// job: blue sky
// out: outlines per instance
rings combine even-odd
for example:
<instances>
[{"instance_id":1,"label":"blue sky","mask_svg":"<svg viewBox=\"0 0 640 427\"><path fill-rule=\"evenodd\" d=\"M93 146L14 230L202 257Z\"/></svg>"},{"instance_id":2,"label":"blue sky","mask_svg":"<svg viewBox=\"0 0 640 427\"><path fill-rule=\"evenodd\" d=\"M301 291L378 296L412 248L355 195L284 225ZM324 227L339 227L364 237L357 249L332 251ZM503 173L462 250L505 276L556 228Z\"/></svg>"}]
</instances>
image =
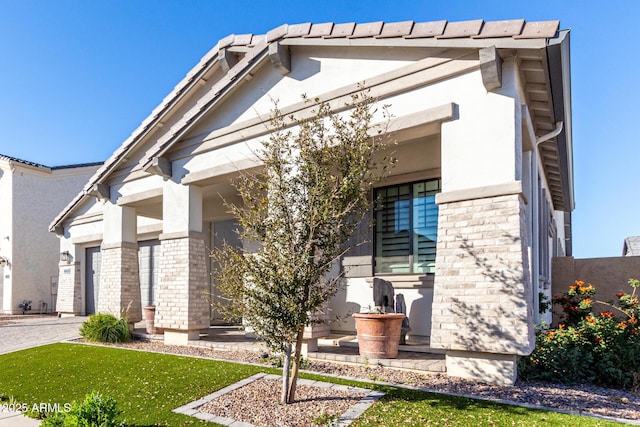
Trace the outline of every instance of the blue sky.
<instances>
[{"instance_id":1,"label":"blue sky","mask_svg":"<svg viewBox=\"0 0 640 427\"><path fill-rule=\"evenodd\" d=\"M637 125L640 95L638 80L638 19L640 15L640 2L634 1L441 1L315 1L239 0L227 1L21 0L0 0L0 153L48 165L57 165L105 160L216 42L228 34L263 33L284 23L316 22L425 21L445 19L451 21L474 19L494 20L523 18L529 21L559 19L563 29L571 29L574 151L576 202L574 214L574 255L579 258L620 256L624 237L640 234L640 146L634 130Z\"/></svg>"}]
</instances>

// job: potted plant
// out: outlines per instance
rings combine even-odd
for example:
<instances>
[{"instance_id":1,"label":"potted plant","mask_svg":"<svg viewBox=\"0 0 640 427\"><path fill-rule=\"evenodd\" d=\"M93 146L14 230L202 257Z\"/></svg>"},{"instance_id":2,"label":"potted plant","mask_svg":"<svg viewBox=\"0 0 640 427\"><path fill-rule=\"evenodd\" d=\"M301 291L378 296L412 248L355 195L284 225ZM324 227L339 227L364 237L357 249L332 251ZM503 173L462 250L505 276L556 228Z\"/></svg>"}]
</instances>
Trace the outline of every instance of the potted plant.
<instances>
[{"instance_id":1,"label":"potted plant","mask_svg":"<svg viewBox=\"0 0 640 427\"><path fill-rule=\"evenodd\" d=\"M352 315L356 322L357 336L360 356L378 359L391 359L397 357L403 322L405 315L401 313L385 313L380 309L374 309L369 312L363 313L355 313Z\"/></svg>"},{"instance_id":2,"label":"potted plant","mask_svg":"<svg viewBox=\"0 0 640 427\"><path fill-rule=\"evenodd\" d=\"M144 313L146 330L148 334L160 334L165 331L161 328L157 328L155 325L155 317L156 305L150 305L148 306L144 306L143 309Z\"/></svg>"}]
</instances>

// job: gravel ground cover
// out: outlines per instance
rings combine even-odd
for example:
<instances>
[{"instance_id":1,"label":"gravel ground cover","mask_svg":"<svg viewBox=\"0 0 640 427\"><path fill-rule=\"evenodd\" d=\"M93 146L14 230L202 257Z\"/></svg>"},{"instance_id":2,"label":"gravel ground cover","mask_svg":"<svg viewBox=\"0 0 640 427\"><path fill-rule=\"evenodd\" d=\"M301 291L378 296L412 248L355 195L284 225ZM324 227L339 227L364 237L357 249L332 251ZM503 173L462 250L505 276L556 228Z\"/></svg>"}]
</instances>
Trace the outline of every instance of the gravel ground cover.
<instances>
[{"instance_id":1,"label":"gravel ground cover","mask_svg":"<svg viewBox=\"0 0 640 427\"><path fill-rule=\"evenodd\" d=\"M640 420L640 399L638 395L624 390L610 389L588 385L566 386L556 384L519 382L514 386L500 386L454 378L441 374L429 374L378 366L367 366L333 363L311 360L308 371L326 375L341 376L355 379L388 383L446 393L452 393L494 400L503 400L583 413L634 420ZM264 363L260 354L248 351L233 351L187 346L169 346L156 342L135 341L130 343L116 345L121 347L149 351L209 358L255 364ZM240 411L250 411L252 406L261 407L253 401L245 397L238 397L235 401L235 405L245 405ZM282 410L288 405L276 405L269 415L274 416L275 411ZM335 405L340 399L329 401ZM298 399L302 399L302 395L297 395Z\"/></svg>"},{"instance_id":2,"label":"gravel ground cover","mask_svg":"<svg viewBox=\"0 0 640 427\"><path fill-rule=\"evenodd\" d=\"M278 404L281 388L281 382L273 379L262 378L215 399L200 407L199 411L263 427L304 427L309 425L309 420L313 421L323 418L338 417L362 398L364 394L360 393L303 385L298 385L296 393L296 400L293 404L285 405Z\"/></svg>"}]
</instances>

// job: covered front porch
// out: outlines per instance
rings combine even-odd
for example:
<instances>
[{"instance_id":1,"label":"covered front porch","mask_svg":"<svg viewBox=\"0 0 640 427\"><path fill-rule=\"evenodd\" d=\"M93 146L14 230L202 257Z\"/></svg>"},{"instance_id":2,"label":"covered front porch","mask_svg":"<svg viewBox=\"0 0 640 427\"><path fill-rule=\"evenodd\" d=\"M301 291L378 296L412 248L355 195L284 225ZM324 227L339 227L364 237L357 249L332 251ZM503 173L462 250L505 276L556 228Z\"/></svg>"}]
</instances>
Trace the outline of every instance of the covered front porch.
<instances>
[{"instance_id":1,"label":"covered front porch","mask_svg":"<svg viewBox=\"0 0 640 427\"><path fill-rule=\"evenodd\" d=\"M423 343L408 341L406 345L400 345L397 359L373 359L359 356L357 338L351 335L333 333L325 337L318 339L317 351L308 351L305 357L311 360L370 366L381 366L399 369L407 369L427 373L442 373L446 371L444 351L433 349ZM225 351L249 351L261 354L269 353L266 347L261 341L245 333L241 326L219 325L213 325L208 328L201 330L198 339L189 341L187 345ZM137 339L162 342L164 339L162 334L147 334L144 322L135 323L134 334Z\"/></svg>"}]
</instances>

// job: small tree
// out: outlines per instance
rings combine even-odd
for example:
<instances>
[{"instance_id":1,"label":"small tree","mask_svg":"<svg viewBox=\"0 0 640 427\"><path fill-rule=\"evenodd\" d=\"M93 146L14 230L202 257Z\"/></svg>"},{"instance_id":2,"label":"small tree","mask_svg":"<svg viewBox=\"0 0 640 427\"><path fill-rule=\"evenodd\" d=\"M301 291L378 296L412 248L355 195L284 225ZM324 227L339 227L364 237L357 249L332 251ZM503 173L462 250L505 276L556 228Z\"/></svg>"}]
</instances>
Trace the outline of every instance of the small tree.
<instances>
[{"instance_id":1,"label":"small tree","mask_svg":"<svg viewBox=\"0 0 640 427\"><path fill-rule=\"evenodd\" d=\"M270 349L284 354L281 403L290 403L294 401L305 327L322 321L314 316L337 291L342 273L330 277L326 274L347 250L347 241L358 227L370 206L369 195L374 183L386 174L393 161L380 154L387 126L376 129L371 123L374 112L373 100L366 92L352 95L352 101L346 105L349 114L341 115L334 112L327 103L318 103L311 118L303 120L283 116L276 105L271 120L272 132L258 154L265 166L259 174L245 174L234 184L243 201L243 205L225 204L238 220L240 240L258 243L261 249L252 254L228 245L213 251L212 255L218 266L214 274L221 293L230 301L230 305L220 307L227 318L243 318L267 344ZM290 376L292 351L294 344L293 371ZM383 117L388 118L385 108Z\"/></svg>"}]
</instances>

